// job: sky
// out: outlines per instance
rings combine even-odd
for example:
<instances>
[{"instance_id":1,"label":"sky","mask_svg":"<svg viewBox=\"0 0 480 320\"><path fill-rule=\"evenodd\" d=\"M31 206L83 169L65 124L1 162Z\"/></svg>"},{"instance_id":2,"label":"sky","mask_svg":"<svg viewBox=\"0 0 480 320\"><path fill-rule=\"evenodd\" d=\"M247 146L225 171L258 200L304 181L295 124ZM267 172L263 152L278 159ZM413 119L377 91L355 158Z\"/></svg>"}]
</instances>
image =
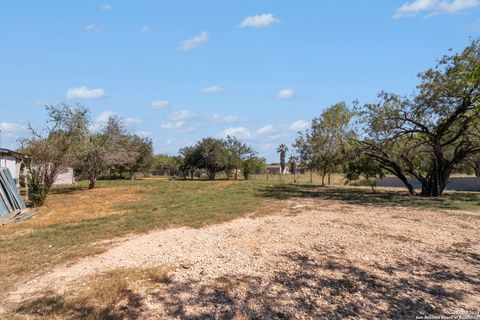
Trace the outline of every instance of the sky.
<instances>
[{"instance_id":1,"label":"sky","mask_svg":"<svg viewBox=\"0 0 480 320\"><path fill-rule=\"evenodd\" d=\"M71 105L80 104L90 109L90 126L93 131L100 130L110 115L120 115L129 132L153 139L155 153L176 154L179 148L193 144L205 136L222 137L232 135L251 145L270 162L277 160L276 148L280 143L292 144L298 131L306 129L311 119L320 115L325 108L338 102L375 102L380 91L384 90L402 94L412 94L418 82L417 73L435 65L437 60L451 49L459 51L480 34L480 0L411 0L371 1L345 0L328 1L310 0L146 0L128 1L0 0L0 115L1 147L18 148L18 139L28 134L28 123L38 130L45 126L45 105L64 102Z\"/></svg>"}]
</instances>

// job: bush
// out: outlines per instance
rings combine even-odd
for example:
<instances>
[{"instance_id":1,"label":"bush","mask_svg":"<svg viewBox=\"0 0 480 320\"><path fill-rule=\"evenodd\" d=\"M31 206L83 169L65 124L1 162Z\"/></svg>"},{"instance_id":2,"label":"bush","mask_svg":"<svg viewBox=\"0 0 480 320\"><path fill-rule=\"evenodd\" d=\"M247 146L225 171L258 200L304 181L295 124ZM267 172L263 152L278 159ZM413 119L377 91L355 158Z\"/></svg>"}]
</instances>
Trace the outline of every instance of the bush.
<instances>
[{"instance_id":1,"label":"bush","mask_svg":"<svg viewBox=\"0 0 480 320\"><path fill-rule=\"evenodd\" d=\"M31 202L33 206L39 206L43 205L47 197L48 191L45 185L41 184L34 180L30 180L29 183L28 195Z\"/></svg>"}]
</instances>

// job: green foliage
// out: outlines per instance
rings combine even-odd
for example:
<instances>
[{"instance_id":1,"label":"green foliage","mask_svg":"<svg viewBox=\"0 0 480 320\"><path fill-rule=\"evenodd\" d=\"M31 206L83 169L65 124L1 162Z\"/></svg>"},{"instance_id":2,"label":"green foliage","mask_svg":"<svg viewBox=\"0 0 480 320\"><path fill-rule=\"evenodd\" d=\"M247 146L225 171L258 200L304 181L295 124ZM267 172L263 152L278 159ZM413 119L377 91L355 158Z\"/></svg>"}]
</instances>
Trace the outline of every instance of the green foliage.
<instances>
[{"instance_id":1,"label":"green foliage","mask_svg":"<svg viewBox=\"0 0 480 320\"><path fill-rule=\"evenodd\" d=\"M264 158L253 155L243 161L241 169L245 180L249 180L248 179L251 174L260 174L265 172L266 170L266 159Z\"/></svg>"},{"instance_id":2,"label":"green foliage","mask_svg":"<svg viewBox=\"0 0 480 320\"><path fill-rule=\"evenodd\" d=\"M237 180L237 171L245 166L245 162L252 158L255 154L252 148L244 143L240 142L237 138L229 136L225 140L225 146L227 150L228 154L228 159L227 164L225 170L228 178L231 178L233 172Z\"/></svg>"},{"instance_id":3,"label":"green foliage","mask_svg":"<svg viewBox=\"0 0 480 320\"><path fill-rule=\"evenodd\" d=\"M32 201L35 204L42 204L45 200L47 195L58 175L70 167L74 166L77 160L77 155L83 141L88 138L87 119L87 109L81 106L72 107L66 104L46 106L47 116L47 122L48 126L41 132L37 131L30 127L31 136L22 141L22 152L26 155L28 160L26 164L29 172Z\"/></svg>"},{"instance_id":4,"label":"green foliage","mask_svg":"<svg viewBox=\"0 0 480 320\"><path fill-rule=\"evenodd\" d=\"M359 180L361 178L365 179L365 180L372 189L372 191L375 191L376 183L376 178L384 178L384 173L381 167L377 162L373 161L367 157L359 156L349 161L346 165L344 169L344 174L345 180L349 183Z\"/></svg>"},{"instance_id":5,"label":"green foliage","mask_svg":"<svg viewBox=\"0 0 480 320\"><path fill-rule=\"evenodd\" d=\"M107 168L106 155L107 150L105 144L106 142L103 135L90 135L83 144L78 153L78 160L76 164L76 168L81 172L86 175L90 182L89 189L93 189L96 181L102 172Z\"/></svg>"},{"instance_id":6,"label":"green foliage","mask_svg":"<svg viewBox=\"0 0 480 320\"><path fill-rule=\"evenodd\" d=\"M178 156L171 156L164 154L159 154L154 157L153 169L156 175L164 174L168 174L170 176L175 176L179 174L182 163L182 157Z\"/></svg>"},{"instance_id":7,"label":"green foliage","mask_svg":"<svg viewBox=\"0 0 480 320\"><path fill-rule=\"evenodd\" d=\"M44 204L48 194L48 191L45 185L35 179L38 178L34 175L28 182L28 193L29 199L34 207L43 205Z\"/></svg>"},{"instance_id":8,"label":"green foliage","mask_svg":"<svg viewBox=\"0 0 480 320\"><path fill-rule=\"evenodd\" d=\"M349 158L349 141L355 137L355 133L351 127L351 120L354 112L348 108L345 103L338 103L325 110L320 117L313 120L310 129L304 134L300 133L296 140L294 146L297 152L300 156L300 162L308 167L312 170L319 171L323 177L340 169Z\"/></svg>"},{"instance_id":9,"label":"green foliage","mask_svg":"<svg viewBox=\"0 0 480 320\"><path fill-rule=\"evenodd\" d=\"M149 172L154 162L153 153L153 145L151 140L147 138L143 138L137 135L128 133L124 127L121 119L117 116L113 116L109 118L107 125L100 134L105 148L105 160L110 176L123 175L124 172L129 172L132 179L134 179L136 173L141 172Z\"/></svg>"},{"instance_id":10,"label":"green foliage","mask_svg":"<svg viewBox=\"0 0 480 320\"><path fill-rule=\"evenodd\" d=\"M196 170L205 170L209 179L213 180L218 172L225 172L230 179L234 173L236 179L238 170L247 168L247 176L252 173L250 170L258 171L256 168L252 169L257 160L255 153L251 147L241 142L234 137L229 136L225 139L205 138L192 147L187 147L180 150L180 153L183 159L180 169L186 177L188 174L192 178Z\"/></svg>"},{"instance_id":11,"label":"green foliage","mask_svg":"<svg viewBox=\"0 0 480 320\"><path fill-rule=\"evenodd\" d=\"M396 175L407 187L412 195L415 191L406 176L413 176L422 183L422 196L442 196L451 173L463 162L480 152L480 40L476 39L460 53L443 57L435 68L429 69L419 75L421 81L413 99L382 92L379 96L381 102L365 105L360 112L360 120L365 131L360 150L380 164L384 170Z\"/></svg>"}]
</instances>

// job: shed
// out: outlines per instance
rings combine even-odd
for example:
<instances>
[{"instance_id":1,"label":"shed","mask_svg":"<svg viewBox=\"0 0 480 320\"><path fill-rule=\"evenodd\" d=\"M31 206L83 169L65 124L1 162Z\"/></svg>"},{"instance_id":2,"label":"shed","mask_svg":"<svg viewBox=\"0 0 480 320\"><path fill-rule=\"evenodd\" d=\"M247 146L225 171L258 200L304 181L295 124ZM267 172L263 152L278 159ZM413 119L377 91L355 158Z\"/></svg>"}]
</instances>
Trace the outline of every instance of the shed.
<instances>
[{"instance_id":1,"label":"shed","mask_svg":"<svg viewBox=\"0 0 480 320\"><path fill-rule=\"evenodd\" d=\"M24 154L8 149L0 148L0 168L8 168L17 186L19 183L21 166L22 162L25 158Z\"/></svg>"}]
</instances>

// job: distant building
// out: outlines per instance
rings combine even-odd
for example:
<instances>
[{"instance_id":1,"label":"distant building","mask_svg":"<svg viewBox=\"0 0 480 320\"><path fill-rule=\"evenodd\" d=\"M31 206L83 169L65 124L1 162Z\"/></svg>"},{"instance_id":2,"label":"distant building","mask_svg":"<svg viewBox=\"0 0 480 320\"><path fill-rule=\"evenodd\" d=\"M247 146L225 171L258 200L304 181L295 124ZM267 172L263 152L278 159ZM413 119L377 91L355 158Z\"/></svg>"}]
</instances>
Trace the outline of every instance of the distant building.
<instances>
[{"instance_id":1,"label":"distant building","mask_svg":"<svg viewBox=\"0 0 480 320\"><path fill-rule=\"evenodd\" d=\"M282 173L281 172L281 168L280 164L270 164L266 166L266 169L269 174L274 174L274 175ZM290 169L288 165L287 164L283 173L284 174L290 174Z\"/></svg>"},{"instance_id":2,"label":"distant building","mask_svg":"<svg viewBox=\"0 0 480 320\"><path fill-rule=\"evenodd\" d=\"M67 168L65 171L60 173L55 180L54 185L70 185L75 184L75 181L74 172L73 168Z\"/></svg>"}]
</instances>

